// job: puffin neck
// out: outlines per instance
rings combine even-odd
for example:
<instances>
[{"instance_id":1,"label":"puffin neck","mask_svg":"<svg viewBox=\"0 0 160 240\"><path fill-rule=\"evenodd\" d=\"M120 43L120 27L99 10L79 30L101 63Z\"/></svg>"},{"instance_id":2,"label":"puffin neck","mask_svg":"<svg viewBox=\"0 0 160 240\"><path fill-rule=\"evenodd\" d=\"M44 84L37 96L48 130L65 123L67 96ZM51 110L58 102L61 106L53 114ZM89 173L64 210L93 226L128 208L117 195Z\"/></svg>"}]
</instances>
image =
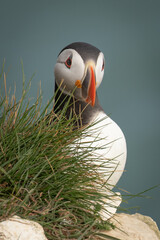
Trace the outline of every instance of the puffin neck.
<instances>
[{"instance_id":1,"label":"puffin neck","mask_svg":"<svg viewBox=\"0 0 160 240\"><path fill-rule=\"evenodd\" d=\"M98 98L96 93L95 105L93 107L87 103L80 100L76 100L76 99L62 92L58 87L56 83L55 84L55 93L56 93L55 97L54 112L57 113L62 110L65 106L66 103L69 102L66 112L66 116L68 119L71 115L72 113L72 117L75 113L77 115L79 120L78 121L76 124L77 128L79 126L83 127L91 123L95 118L98 114L98 113L103 111L102 107L100 106Z\"/></svg>"}]
</instances>

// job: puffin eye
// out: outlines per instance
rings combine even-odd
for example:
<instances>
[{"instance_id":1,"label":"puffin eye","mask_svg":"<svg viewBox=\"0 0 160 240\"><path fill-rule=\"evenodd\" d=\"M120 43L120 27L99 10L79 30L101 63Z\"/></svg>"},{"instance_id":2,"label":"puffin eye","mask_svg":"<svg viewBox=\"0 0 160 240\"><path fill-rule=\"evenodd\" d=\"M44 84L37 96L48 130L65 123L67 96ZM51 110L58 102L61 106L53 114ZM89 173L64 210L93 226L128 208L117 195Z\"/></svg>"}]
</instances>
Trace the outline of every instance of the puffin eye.
<instances>
[{"instance_id":1,"label":"puffin eye","mask_svg":"<svg viewBox=\"0 0 160 240\"><path fill-rule=\"evenodd\" d=\"M104 70L104 59L103 61L101 72L102 71Z\"/></svg>"},{"instance_id":2,"label":"puffin eye","mask_svg":"<svg viewBox=\"0 0 160 240\"><path fill-rule=\"evenodd\" d=\"M72 61L71 57L68 57L68 58L65 62L66 67L70 69L71 65L72 65Z\"/></svg>"}]
</instances>

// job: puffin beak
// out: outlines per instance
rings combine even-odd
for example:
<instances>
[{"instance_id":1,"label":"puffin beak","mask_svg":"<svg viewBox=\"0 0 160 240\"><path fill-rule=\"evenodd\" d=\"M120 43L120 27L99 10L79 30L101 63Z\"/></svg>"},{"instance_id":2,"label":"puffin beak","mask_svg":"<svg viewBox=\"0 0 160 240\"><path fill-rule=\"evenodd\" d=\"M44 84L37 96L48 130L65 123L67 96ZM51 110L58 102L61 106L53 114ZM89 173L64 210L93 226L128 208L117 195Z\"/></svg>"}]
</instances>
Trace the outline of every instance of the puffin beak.
<instances>
[{"instance_id":1,"label":"puffin beak","mask_svg":"<svg viewBox=\"0 0 160 240\"><path fill-rule=\"evenodd\" d=\"M88 103L93 107L95 103L96 95L96 84L95 73L93 64L88 64L85 78L82 84L82 91L83 97L84 97L86 102Z\"/></svg>"}]
</instances>

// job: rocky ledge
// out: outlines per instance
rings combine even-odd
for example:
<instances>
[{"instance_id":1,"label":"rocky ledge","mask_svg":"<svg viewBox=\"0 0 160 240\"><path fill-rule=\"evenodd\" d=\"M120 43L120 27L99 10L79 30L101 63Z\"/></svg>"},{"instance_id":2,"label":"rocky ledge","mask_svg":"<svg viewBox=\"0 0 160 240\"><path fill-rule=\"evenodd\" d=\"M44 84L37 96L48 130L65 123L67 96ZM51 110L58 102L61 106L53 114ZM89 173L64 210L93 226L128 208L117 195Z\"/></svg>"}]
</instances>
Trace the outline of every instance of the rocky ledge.
<instances>
[{"instance_id":1,"label":"rocky ledge","mask_svg":"<svg viewBox=\"0 0 160 240\"><path fill-rule=\"evenodd\" d=\"M137 213L132 215L122 213L120 214L116 214L111 220L114 224L117 227L113 230L107 231L106 234L112 237L119 238L117 239L124 240L160 240L160 232L155 222L149 217L138 214ZM0 240L15 240L19 239L20 240L48 240L45 236L44 231L41 225L33 221L28 221L30 220L23 219L17 216L15 216L11 218L0 223ZM97 238L99 239L103 239L102 236L101 238ZM110 239L112 238L107 238Z\"/></svg>"}]
</instances>

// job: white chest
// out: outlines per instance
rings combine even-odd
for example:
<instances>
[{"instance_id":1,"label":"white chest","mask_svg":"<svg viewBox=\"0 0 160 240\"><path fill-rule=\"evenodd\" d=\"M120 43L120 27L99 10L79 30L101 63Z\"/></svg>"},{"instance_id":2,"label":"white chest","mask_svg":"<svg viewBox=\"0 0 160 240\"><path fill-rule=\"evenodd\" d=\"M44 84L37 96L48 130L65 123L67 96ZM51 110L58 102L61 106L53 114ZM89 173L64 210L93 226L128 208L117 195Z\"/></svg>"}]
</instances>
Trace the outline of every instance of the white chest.
<instances>
[{"instance_id":1,"label":"white chest","mask_svg":"<svg viewBox=\"0 0 160 240\"><path fill-rule=\"evenodd\" d=\"M111 188L116 185L124 170L126 159L127 154L126 141L123 133L117 124L103 112L100 112L96 117L92 126L84 131L88 131L86 136L81 138L80 143L89 148L90 147L95 150L93 151L94 159L94 163L98 165L100 170L98 171L103 172L104 180L111 184Z\"/></svg>"}]
</instances>

